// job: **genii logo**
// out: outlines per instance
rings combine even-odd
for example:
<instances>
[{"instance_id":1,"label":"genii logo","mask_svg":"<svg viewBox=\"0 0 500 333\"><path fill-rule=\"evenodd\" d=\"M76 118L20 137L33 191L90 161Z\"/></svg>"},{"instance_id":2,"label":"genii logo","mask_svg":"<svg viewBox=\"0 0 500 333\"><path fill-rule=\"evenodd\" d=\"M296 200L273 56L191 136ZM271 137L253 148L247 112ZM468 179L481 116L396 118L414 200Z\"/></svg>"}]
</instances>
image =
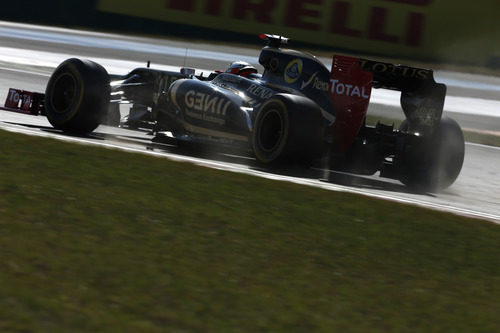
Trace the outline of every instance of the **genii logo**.
<instances>
[{"instance_id":1,"label":"genii logo","mask_svg":"<svg viewBox=\"0 0 500 333\"><path fill-rule=\"evenodd\" d=\"M301 59L296 59L292 61L286 66L284 76L285 74L285 81L290 84L292 84L296 82L300 77L302 73L303 65L303 64Z\"/></svg>"}]
</instances>

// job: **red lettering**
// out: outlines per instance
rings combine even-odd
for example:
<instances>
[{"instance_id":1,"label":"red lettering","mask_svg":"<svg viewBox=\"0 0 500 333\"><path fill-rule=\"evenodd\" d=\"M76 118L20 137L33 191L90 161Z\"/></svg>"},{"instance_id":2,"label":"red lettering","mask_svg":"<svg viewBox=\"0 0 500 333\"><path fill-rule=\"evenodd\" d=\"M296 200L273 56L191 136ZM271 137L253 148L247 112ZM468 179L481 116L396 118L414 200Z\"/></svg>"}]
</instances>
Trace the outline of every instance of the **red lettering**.
<instances>
[{"instance_id":1,"label":"red lettering","mask_svg":"<svg viewBox=\"0 0 500 333\"><path fill-rule=\"evenodd\" d=\"M386 26L388 9L379 7L373 7L372 9L370 21L369 23L368 38L373 40L377 40L394 43L398 43L398 37L384 33Z\"/></svg>"},{"instance_id":2,"label":"red lettering","mask_svg":"<svg viewBox=\"0 0 500 333\"><path fill-rule=\"evenodd\" d=\"M394 2L405 4L417 6L426 6L433 2L433 0L384 0Z\"/></svg>"},{"instance_id":3,"label":"red lettering","mask_svg":"<svg viewBox=\"0 0 500 333\"><path fill-rule=\"evenodd\" d=\"M366 38L372 40L402 44L413 47L421 46L423 42L426 20L425 14L419 12L418 8L408 9L402 26L395 31L389 30L389 22L397 12L382 6L376 6L369 8L368 21L365 25L366 29L352 28L353 24L358 24L353 20L363 13L354 13L353 0L339 0L333 1L332 10L327 27L323 27L323 20L329 14L323 12L329 2L322 0L286 0L286 7L282 13L276 13L277 8L282 4L281 0L165 0L166 7L169 9L190 12L196 12L203 15L219 17L221 20L227 17L226 5L231 4L229 11L230 18L245 21L253 21L254 23L279 24L279 19L274 14L282 15L283 25L287 27L291 27L311 31L321 31L326 28L330 34L347 36L355 38ZM430 5L435 0L378 0L383 1L421 7Z\"/></svg>"},{"instance_id":4,"label":"red lettering","mask_svg":"<svg viewBox=\"0 0 500 333\"><path fill-rule=\"evenodd\" d=\"M195 6L195 0L167 0L166 7L172 9L176 10L189 11L193 11Z\"/></svg>"},{"instance_id":5,"label":"red lettering","mask_svg":"<svg viewBox=\"0 0 500 333\"><path fill-rule=\"evenodd\" d=\"M332 33L355 37L361 37L361 32L357 30L349 29L347 26L351 11L351 3L343 2L344 1L339 1L335 3L333 10L331 30Z\"/></svg>"},{"instance_id":6,"label":"red lettering","mask_svg":"<svg viewBox=\"0 0 500 333\"><path fill-rule=\"evenodd\" d=\"M217 16L221 15L222 0L207 0L206 6L205 9L205 13L209 15Z\"/></svg>"},{"instance_id":7,"label":"red lettering","mask_svg":"<svg viewBox=\"0 0 500 333\"><path fill-rule=\"evenodd\" d=\"M324 0L292 0L288 2L288 7L287 14L285 20L285 25L298 28L317 31L321 29L320 24L305 21L304 18L319 18L321 14L319 10L309 9L306 8L305 5L321 5Z\"/></svg>"},{"instance_id":8,"label":"red lettering","mask_svg":"<svg viewBox=\"0 0 500 333\"><path fill-rule=\"evenodd\" d=\"M406 44L412 46L419 46L421 45L423 29L424 29L424 19L425 19L423 14L415 13L409 13L409 19L407 27Z\"/></svg>"},{"instance_id":9,"label":"red lettering","mask_svg":"<svg viewBox=\"0 0 500 333\"><path fill-rule=\"evenodd\" d=\"M273 23L271 16L272 11L276 6L278 0L262 0L257 3L251 0L239 0L237 5L234 6L233 13L234 18L238 19L243 20L247 18L247 12L253 12L254 17L257 22L266 23Z\"/></svg>"}]
</instances>

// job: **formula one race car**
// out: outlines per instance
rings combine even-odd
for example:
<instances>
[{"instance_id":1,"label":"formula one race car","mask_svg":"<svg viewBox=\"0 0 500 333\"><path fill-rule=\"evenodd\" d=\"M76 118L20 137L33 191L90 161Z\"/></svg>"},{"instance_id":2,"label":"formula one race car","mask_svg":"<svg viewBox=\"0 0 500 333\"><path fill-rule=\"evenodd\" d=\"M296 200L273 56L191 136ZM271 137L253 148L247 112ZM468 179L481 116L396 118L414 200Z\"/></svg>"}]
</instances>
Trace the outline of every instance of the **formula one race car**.
<instances>
[{"instance_id":1,"label":"formula one race car","mask_svg":"<svg viewBox=\"0 0 500 333\"><path fill-rule=\"evenodd\" d=\"M432 70L411 67L344 56L334 56L331 71L312 55L284 48L288 38L272 35L260 35L268 44L262 49L259 60L265 71L261 74L249 64L236 62L225 72L213 72L208 77L196 76L194 70L186 69L176 72L155 70L150 68L138 68L124 76L109 75L103 67L88 60L70 59L63 62L53 73L48 83L44 97L28 106L19 105L11 107L23 108L33 113L42 112L56 129L69 132L90 133L104 122L119 123L119 103L129 103L133 106L120 126L149 129L153 133L155 142L164 139L239 148L251 154L261 163L271 166L278 164L299 162L309 164L315 161L328 159L329 168L359 174L373 174L380 170L380 176L398 179L409 186L431 191L446 188L452 184L460 173L464 158L464 138L460 127L454 120L442 117L446 86L435 82ZM392 125L378 124L374 126L366 125L366 116L372 88L383 88L401 91L401 106L407 120L397 129Z\"/></svg>"}]
</instances>

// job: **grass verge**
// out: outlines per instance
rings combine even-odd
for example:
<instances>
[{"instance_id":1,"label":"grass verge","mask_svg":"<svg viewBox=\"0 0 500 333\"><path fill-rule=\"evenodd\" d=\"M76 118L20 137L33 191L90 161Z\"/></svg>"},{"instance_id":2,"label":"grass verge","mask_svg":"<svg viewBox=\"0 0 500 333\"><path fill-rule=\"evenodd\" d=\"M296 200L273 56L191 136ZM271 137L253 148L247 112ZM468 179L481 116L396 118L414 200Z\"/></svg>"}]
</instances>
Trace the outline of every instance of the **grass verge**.
<instances>
[{"instance_id":1,"label":"grass verge","mask_svg":"<svg viewBox=\"0 0 500 333\"><path fill-rule=\"evenodd\" d=\"M376 332L399 331L449 332L496 331L500 328L499 310L500 288L500 227L493 224L409 206L214 170L157 158L1 132L0 171L0 331L144 332L323 331Z\"/></svg>"}]
</instances>

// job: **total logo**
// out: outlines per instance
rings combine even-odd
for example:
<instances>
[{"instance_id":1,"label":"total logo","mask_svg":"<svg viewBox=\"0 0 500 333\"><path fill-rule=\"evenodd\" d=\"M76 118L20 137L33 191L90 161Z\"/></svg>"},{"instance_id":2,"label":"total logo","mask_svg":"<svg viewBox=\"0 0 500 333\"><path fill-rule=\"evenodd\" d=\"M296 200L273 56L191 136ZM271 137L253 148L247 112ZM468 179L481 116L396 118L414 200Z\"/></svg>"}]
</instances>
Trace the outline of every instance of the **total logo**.
<instances>
[{"instance_id":1,"label":"total logo","mask_svg":"<svg viewBox=\"0 0 500 333\"><path fill-rule=\"evenodd\" d=\"M9 91L5 105L7 107L16 109L20 108L22 110L29 111L32 101L33 97L33 93L28 92L16 89L10 88ZM20 107L19 103L21 103Z\"/></svg>"},{"instance_id":2,"label":"total logo","mask_svg":"<svg viewBox=\"0 0 500 333\"><path fill-rule=\"evenodd\" d=\"M349 84L345 84L336 79L330 79L331 86L330 93L342 96L357 97L365 99L370 99L371 88L367 93L366 87L360 87L356 85Z\"/></svg>"}]
</instances>

